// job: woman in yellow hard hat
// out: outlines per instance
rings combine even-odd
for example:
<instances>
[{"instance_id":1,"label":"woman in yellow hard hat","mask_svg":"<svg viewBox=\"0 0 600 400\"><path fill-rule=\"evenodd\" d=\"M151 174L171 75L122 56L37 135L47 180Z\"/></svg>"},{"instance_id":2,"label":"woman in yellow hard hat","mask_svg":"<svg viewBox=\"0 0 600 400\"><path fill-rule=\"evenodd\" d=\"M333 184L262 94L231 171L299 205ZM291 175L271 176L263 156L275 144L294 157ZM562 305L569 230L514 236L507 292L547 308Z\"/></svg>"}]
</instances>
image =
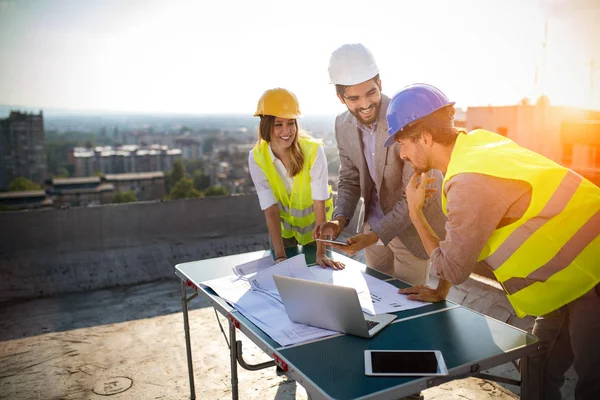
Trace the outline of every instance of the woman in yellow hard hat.
<instances>
[{"instance_id":1,"label":"woman in yellow hard hat","mask_svg":"<svg viewBox=\"0 0 600 400\"><path fill-rule=\"evenodd\" d=\"M333 207L331 188L328 184L327 165L326 157L320 141L299 132L297 120L301 115L297 98L292 92L281 88L266 90L259 100L255 116L260 117L257 143L249 155L249 169L258 195L261 208L264 212L276 263L286 260L285 247L313 243L313 231L316 226L331 218ZM326 254L323 242L317 242L317 262L321 267L343 268L343 263L330 259Z\"/></svg>"}]
</instances>

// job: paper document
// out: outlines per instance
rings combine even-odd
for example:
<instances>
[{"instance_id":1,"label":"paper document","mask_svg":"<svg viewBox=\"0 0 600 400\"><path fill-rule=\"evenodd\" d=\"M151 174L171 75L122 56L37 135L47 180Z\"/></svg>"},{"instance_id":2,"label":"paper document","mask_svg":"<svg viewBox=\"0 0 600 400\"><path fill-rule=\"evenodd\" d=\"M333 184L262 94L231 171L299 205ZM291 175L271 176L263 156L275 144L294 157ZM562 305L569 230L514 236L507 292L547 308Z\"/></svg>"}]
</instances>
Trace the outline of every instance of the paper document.
<instances>
[{"instance_id":1,"label":"paper document","mask_svg":"<svg viewBox=\"0 0 600 400\"><path fill-rule=\"evenodd\" d=\"M331 331L293 322L289 319L282 303L263 293L255 291L249 291L246 295L242 296L235 305L236 309L260 328L275 341L284 346L332 335L339 333Z\"/></svg>"},{"instance_id":2,"label":"paper document","mask_svg":"<svg viewBox=\"0 0 600 400\"><path fill-rule=\"evenodd\" d=\"M255 260L236 266L232 268L234 274L239 276L243 276L259 272L274 265L274 259L269 255L259 259Z\"/></svg>"},{"instance_id":3,"label":"paper document","mask_svg":"<svg viewBox=\"0 0 600 400\"><path fill-rule=\"evenodd\" d=\"M284 346L332 335L336 332L292 322L288 317L275 286L273 275L282 275L307 279L314 279L306 264L305 258L302 254L268 268L258 268L259 271L242 277L234 275L202 282L202 285L210 287L221 297L278 343ZM273 293L269 288L275 288ZM259 267L262 263L256 263Z\"/></svg>"},{"instance_id":4,"label":"paper document","mask_svg":"<svg viewBox=\"0 0 600 400\"><path fill-rule=\"evenodd\" d=\"M253 289L265 291L279 296L277 288L272 275L279 275L309 280L316 280L314 276L307 266L306 260L304 254L300 254L261 271L249 279L250 284Z\"/></svg>"},{"instance_id":5,"label":"paper document","mask_svg":"<svg viewBox=\"0 0 600 400\"><path fill-rule=\"evenodd\" d=\"M235 305L241 297L245 295L251 288L246 278L245 280L235 275L231 275L224 277L202 282L202 285L209 287L225 300L235 307Z\"/></svg>"},{"instance_id":6,"label":"paper document","mask_svg":"<svg viewBox=\"0 0 600 400\"><path fill-rule=\"evenodd\" d=\"M430 303L408 300L406 295L398 294L398 288L386 282L371 276L356 268L346 268L342 270L325 269L315 266L308 269L316 276L318 281L336 285L354 288L358 293L359 301L364 312L373 315L396 312L421 307Z\"/></svg>"},{"instance_id":7,"label":"paper document","mask_svg":"<svg viewBox=\"0 0 600 400\"><path fill-rule=\"evenodd\" d=\"M324 269L319 266L307 267L304 254L300 254L274 266L271 256L237 266L233 269L235 275L203 282L202 284L211 288L220 296L282 346L319 338L338 333L331 331L296 323L289 320L273 278L274 274L350 287L357 291L362 310L372 315L397 312L427 305L427 303L407 300L406 295L399 295L395 286L366 274L359 268L348 266L343 270Z\"/></svg>"}]
</instances>

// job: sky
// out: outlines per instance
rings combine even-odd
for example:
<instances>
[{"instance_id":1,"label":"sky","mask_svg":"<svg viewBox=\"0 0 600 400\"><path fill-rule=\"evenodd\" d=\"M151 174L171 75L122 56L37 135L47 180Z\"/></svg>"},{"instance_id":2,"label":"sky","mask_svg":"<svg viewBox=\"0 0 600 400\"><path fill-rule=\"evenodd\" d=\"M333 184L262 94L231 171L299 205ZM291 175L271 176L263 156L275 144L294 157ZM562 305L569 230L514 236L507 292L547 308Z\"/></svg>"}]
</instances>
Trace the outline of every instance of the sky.
<instances>
[{"instance_id":1,"label":"sky","mask_svg":"<svg viewBox=\"0 0 600 400\"><path fill-rule=\"evenodd\" d=\"M202 114L229 113L253 114L262 91L275 87L286 87L298 96L303 113L307 115L335 114L344 110L329 82L327 67L331 52L344 43L363 43L373 52L379 66L384 92L390 96L408 84L422 82L437 86L461 107L487 105L513 105L526 96L534 102L543 93L549 96L551 104L600 109L600 0L371 0L367 1L337 0L268 1L262 0L145 0L0 0L0 104L75 110Z\"/></svg>"}]
</instances>

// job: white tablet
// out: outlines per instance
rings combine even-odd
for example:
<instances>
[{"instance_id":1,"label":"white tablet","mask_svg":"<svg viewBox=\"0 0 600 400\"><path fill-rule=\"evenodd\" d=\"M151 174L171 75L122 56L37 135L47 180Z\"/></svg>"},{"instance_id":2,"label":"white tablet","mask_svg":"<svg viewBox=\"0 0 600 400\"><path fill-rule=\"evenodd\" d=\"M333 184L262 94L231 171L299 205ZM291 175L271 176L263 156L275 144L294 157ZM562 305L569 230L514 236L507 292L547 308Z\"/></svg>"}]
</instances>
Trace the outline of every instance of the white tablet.
<instances>
[{"instance_id":1,"label":"white tablet","mask_svg":"<svg viewBox=\"0 0 600 400\"><path fill-rule=\"evenodd\" d=\"M345 246L349 245L348 244L348 243L341 241L332 240L324 239L317 239L315 240L320 241L326 243L335 244Z\"/></svg>"},{"instance_id":2,"label":"white tablet","mask_svg":"<svg viewBox=\"0 0 600 400\"><path fill-rule=\"evenodd\" d=\"M369 376L425 376L448 375L448 371L441 352L438 350L364 350L365 370L365 374Z\"/></svg>"}]
</instances>

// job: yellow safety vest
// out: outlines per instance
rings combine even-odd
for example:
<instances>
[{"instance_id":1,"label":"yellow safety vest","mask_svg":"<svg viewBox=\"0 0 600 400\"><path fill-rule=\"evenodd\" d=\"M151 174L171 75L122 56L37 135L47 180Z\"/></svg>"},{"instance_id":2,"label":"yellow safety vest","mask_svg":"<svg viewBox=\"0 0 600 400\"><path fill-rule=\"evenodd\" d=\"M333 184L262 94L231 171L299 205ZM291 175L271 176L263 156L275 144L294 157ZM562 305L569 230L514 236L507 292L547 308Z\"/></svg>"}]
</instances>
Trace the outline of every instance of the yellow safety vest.
<instances>
[{"instance_id":1,"label":"yellow safety vest","mask_svg":"<svg viewBox=\"0 0 600 400\"><path fill-rule=\"evenodd\" d=\"M293 179L293 185L289 196L273 163L267 141L261 140L253 150L254 159L259 167L264 171L276 199L277 199L281 223L282 237L287 238L294 237L300 244L304 245L313 242L312 233L316 220L312 196L310 170L316 157L319 142L309 137L299 137L299 143L304 156L304 162L302 170ZM330 197L325 203L326 213L326 219L330 220L333 211L332 188L328 186Z\"/></svg>"},{"instance_id":2,"label":"yellow safety vest","mask_svg":"<svg viewBox=\"0 0 600 400\"><path fill-rule=\"evenodd\" d=\"M580 297L600 283L600 188L574 172L497 134L483 130L475 130L467 134L459 134L455 144L443 183L444 187L453 176L462 173L476 173L527 182L532 188L530 205L520 219L494 231L481 252L478 259L490 267L507 294L508 298L519 317L545 315ZM442 209L447 214L446 194L442 191Z\"/></svg>"}]
</instances>

